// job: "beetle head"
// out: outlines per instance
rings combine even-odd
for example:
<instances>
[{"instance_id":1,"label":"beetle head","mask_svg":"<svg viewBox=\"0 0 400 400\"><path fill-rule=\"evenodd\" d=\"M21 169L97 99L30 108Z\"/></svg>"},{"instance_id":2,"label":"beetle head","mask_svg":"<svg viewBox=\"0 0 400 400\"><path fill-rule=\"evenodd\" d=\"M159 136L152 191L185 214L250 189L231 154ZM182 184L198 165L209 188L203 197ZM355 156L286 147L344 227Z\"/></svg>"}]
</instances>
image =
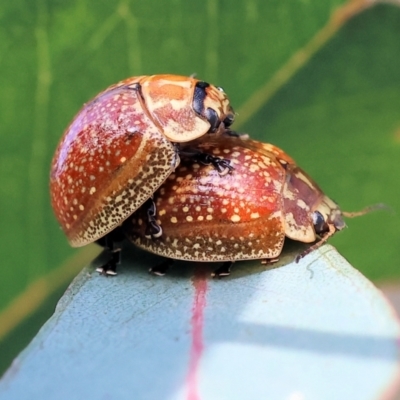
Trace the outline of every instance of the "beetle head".
<instances>
[{"instance_id":1,"label":"beetle head","mask_svg":"<svg viewBox=\"0 0 400 400\"><path fill-rule=\"evenodd\" d=\"M193 99L193 108L196 113L207 120L210 125L208 132L215 132L220 126L222 123L224 128L230 127L234 120L234 112L224 91L222 88L214 86L202 81L196 83Z\"/></svg>"},{"instance_id":2,"label":"beetle head","mask_svg":"<svg viewBox=\"0 0 400 400\"><path fill-rule=\"evenodd\" d=\"M209 132L216 132L220 126L227 127L233 123L234 117L234 112L225 93L222 89L191 77L171 75L156 75L142 79L140 83L143 102L148 114L166 137L173 142L187 142L198 138Z\"/></svg>"}]
</instances>

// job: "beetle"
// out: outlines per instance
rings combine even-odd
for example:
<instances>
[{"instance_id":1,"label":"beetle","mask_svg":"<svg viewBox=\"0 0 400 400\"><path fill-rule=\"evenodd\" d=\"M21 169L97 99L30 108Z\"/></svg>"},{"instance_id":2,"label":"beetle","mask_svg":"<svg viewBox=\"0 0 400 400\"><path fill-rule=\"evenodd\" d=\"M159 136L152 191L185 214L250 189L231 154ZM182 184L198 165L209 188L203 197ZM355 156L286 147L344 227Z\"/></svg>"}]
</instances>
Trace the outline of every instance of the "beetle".
<instances>
[{"instance_id":1,"label":"beetle","mask_svg":"<svg viewBox=\"0 0 400 400\"><path fill-rule=\"evenodd\" d=\"M172 75L154 75L133 77L112 85L83 106L66 130L59 143L52 161L50 177L51 202L56 217L72 246L79 247L98 240L113 250L112 238L103 238L147 200L174 170L181 160L179 144L196 139L209 132L216 132L231 125L234 119L234 112L225 93L222 89L191 77ZM193 157L209 159L219 172L228 172L231 168L224 160L194 151Z\"/></svg>"},{"instance_id":2,"label":"beetle","mask_svg":"<svg viewBox=\"0 0 400 400\"><path fill-rule=\"evenodd\" d=\"M355 216L361 213L343 213L337 204L323 193L319 186L284 151L273 145L240 138L219 136L215 137L204 137L198 140L197 147L217 156L222 155L230 160L235 169L228 175L220 176L212 167L184 160L148 202L128 218L122 226L123 232L136 246L169 259L177 259L201 262L225 262L216 272L216 276L229 275L233 261L255 259L277 261L284 245L285 237L296 241L314 244L298 256L297 260L319 247L331 236L345 227L343 216ZM157 274L164 274L168 261L151 271ZM159 226L161 234L150 235L154 224Z\"/></svg>"}]
</instances>

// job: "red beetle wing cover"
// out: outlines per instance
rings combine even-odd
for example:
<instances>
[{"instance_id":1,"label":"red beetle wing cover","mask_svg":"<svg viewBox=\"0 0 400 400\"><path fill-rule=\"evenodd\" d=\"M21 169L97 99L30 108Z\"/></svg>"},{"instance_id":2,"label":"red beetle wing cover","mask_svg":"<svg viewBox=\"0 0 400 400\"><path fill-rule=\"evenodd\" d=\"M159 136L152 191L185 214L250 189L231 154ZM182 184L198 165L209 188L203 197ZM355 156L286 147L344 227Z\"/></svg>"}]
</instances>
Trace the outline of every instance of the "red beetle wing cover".
<instances>
[{"instance_id":1,"label":"red beetle wing cover","mask_svg":"<svg viewBox=\"0 0 400 400\"><path fill-rule=\"evenodd\" d=\"M200 261L216 261L248 259L273 258L280 254L285 237L281 194L285 177L283 168L276 160L273 154L267 152L263 154L246 147L246 141L236 138L224 137L203 137L196 142L196 147L210 154L231 160L234 170L229 174L220 176L214 167L183 160L181 164L154 195L154 200L157 208L156 219L163 232L159 240L146 239L144 233L146 222L146 209L141 207L124 225L127 235L135 244L149 251L172 258Z\"/></svg>"},{"instance_id":2,"label":"red beetle wing cover","mask_svg":"<svg viewBox=\"0 0 400 400\"><path fill-rule=\"evenodd\" d=\"M83 107L66 131L59 144L53 159L50 180L51 201L56 215L72 246L79 247L96 240L116 227L150 197L174 169L179 160L174 147L163 135L159 134L158 129L143 110L139 92L133 88L140 77L124 81L109 88Z\"/></svg>"}]
</instances>

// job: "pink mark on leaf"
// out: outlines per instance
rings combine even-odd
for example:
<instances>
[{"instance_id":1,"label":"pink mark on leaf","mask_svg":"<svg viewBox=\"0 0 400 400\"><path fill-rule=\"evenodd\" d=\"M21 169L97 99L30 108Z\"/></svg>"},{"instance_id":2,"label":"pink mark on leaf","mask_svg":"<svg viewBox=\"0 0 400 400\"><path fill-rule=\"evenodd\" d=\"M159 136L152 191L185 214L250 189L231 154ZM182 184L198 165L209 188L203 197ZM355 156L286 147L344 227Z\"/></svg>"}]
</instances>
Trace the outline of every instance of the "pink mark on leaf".
<instances>
[{"instance_id":1,"label":"pink mark on leaf","mask_svg":"<svg viewBox=\"0 0 400 400\"><path fill-rule=\"evenodd\" d=\"M192 340L189 364L189 370L187 379L188 391L187 400L200 400L197 383L198 373L199 366L204 347L203 340L204 312L206 304L207 278L206 272L203 264L198 264L195 269L193 280L193 285L195 290L192 311L191 325L192 329Z\"/></svg>"}]
</instances>

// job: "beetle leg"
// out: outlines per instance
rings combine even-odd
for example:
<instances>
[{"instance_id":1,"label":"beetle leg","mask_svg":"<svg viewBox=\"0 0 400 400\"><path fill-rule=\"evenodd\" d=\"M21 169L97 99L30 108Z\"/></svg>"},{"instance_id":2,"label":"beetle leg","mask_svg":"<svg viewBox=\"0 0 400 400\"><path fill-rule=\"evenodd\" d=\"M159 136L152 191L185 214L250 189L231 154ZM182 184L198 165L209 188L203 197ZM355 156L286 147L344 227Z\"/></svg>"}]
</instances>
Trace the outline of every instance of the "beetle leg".
<instances>
[{"instance_id":1,"label":"beetle leg","mask_svg":"<svg viewBox=\"0 0 400 400\"><path fill-rule=\"evenodd\" d=\"M162 235L162 230L161 226L157 223L155 216L156 216L156 206L153 200L151 199L150 199L145 203L145 207L147 207L147 224L145 230L145 237L148 239L156 239L161 237Z\"/></svg>"},{"instance_id":2,"label":"beetle leg","mask_svg":"<svg viewBox=\"0 0 400 400\"><path fill-rule=\"evenodd\" d=\"M231 172L235 168L230 165L230 160L221 158L198 150L181 150L180 155L191 158L195 161L199 162L205 165L212 165L218 172L222 176L224 176Z\"/></svg>"},{"instance_id":3,"label":"beetle leg","mask_svg":"<svg viewBox=\"0 0 400 400\"><path fill-rule=\"evenodd\" d=\"M234 262L232 261L229 261L225 262L218 268L212 272L211 276L214 278L222 278L230 275L231 269L232 266Z\"/></svg>"},{"instance_id":4,"label":"beetle leg","mask_svg":"<svg viewBox=\"0 0 400 400\"><path fill-rule=\"evenodd\" d=\"M330 237L334 235L334 234L337 230L335 226L336 225L331 224L327 223L328 231L322 236L321 236L320 240L298 255L295 260L297 264L299 262L301 258L305 257L308 254L317 249L327 241Z\"/></svg>"},{"instance_id":5,"label":"beetle leg","mask_svg":"<svg viewBox=\"0 0 400 400\"><path fill-rule=\"evenodd\" d=\"M167 259L165 260L159 264L149 269L149 273L150 273L157 276L164 276L167 272L169 268L174 262L175 261L171 259Z\"/></svg>"},{"instance_id":6,"label":"beetle leg","mask_svg":"<svg viewBox=\"0 0 400 400\"><path fill-rule=\"evenodd\" d=\"M110 259L102 266L96 269L96 271L105 276L113 276L118 275L116 271L117 267L121 262L121 247L115 247L116 242L122 241L124 237L122 233L119 228L115 229L100 239L95 241L100 245L109 251L111 255Z\"/></svg>"},{"instance_id":7,"label":"beetle leg","mask_svg":"<svg viewBox=\"0 0 400 400\"><path fill-rule=\"evenodd\" d=\"M271 265L279 261L279 257L274 257L276 258L263 259L261 260L261 264L264 265Z\"/></svg>"},{"instance_id":8,"label":"beetle leg","mask_svg":"<svg viewBox=\"0 0 400 400\"><path fill-rule=\"evenodd\" d=\"M198 161L204 164L204 165L208 165L211 164L218 172L221 176L224 176L234 169L230 164L230 160L224 159L222 159L206 153L201 153L198 158Z\"/></svg>"},{"instance_id":9,"label":"beetle leg","mask_svg":"<svg viewBox=\"0 0 400 400\"><path fill-rule=\"evenodd\" d=\"M245 133L242 133L234 131L228 128L221 133L228 135L230 137L240 138L243 139L247 139L249 138L249 134Z\"/></svg>"}]
</instances>

